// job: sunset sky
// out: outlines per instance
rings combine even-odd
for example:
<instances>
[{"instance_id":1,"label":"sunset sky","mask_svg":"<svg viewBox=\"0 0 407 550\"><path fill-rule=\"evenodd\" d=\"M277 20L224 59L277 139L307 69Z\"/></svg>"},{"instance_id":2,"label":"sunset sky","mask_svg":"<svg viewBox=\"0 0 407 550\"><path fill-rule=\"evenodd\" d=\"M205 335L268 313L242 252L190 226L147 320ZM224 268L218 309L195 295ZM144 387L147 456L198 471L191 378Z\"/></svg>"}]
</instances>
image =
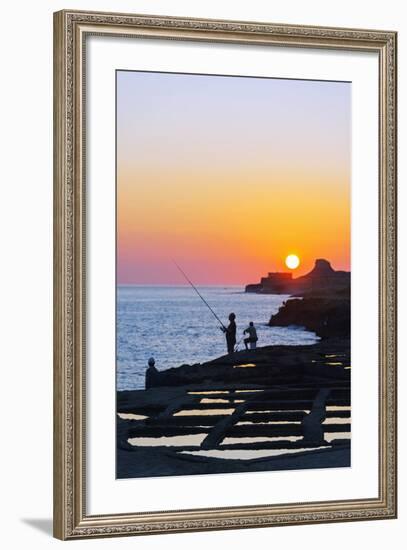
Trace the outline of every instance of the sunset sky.
<instances>
[{"instance_id":1,"label":"sunset sky","mask_svg":"<svg viewBox=\"0 0 407 550\"><path fill-rule=\"evenodd\" d=\"M185 284L173 261L177 261L196 284L245 284L257 281L269 271L288 271L283 261L288 254L297 254L302 262L293 273L294 278L311 270L316 258L327 258L335 269L350 270L350 153L351 83L117 71L117 280L119 284Z\"/></svg>"}]
</instances>

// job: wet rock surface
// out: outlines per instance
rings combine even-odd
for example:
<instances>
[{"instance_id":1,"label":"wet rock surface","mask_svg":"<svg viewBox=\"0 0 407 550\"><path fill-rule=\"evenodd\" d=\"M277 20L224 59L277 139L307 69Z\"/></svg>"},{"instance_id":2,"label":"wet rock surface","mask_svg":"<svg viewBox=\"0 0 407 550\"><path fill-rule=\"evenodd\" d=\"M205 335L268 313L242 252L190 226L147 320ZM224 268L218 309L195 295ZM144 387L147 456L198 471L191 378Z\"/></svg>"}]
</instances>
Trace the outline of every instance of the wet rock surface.
<instances>
[{"instance_id":1,"label":"wet rock surface","mask_svg":"<svg viewBox=\"0 0 407 550\"><path fill-rule=\"evenodd\" d=\"M330 337L349 337L350 333L351 312L350 309L350 295L348 289L335 292L309 292L305 294L303 298L292 298L286 301L276 314L271 317L269 322L269 326L288 326L293 325L302 326L314 332L319 336L323 338Z\"/></svg>"},{"instance_id":2,"label":"wet rock surface","mask_svg":"<svg viewBox=\"0 0 407 550\"><path fill-rule=\"evenodd\" d=\"M272 346L260 347L255 350L242 351L220 357L214 360L201 364L187 365L155 372L154 377L149 376L147 387L170 386L185 385L206 382L237 383L248 382L252 384L265 384L282 382L297 381L307 372L315 370L318 365L323 365L327 355L339 357L338 369L327 369L325 375L338 377L349 378L349 373L343 368L350 365L350 343L348 338L331 338L314 345L294 346Z\"/></svg>"}]
</instances>

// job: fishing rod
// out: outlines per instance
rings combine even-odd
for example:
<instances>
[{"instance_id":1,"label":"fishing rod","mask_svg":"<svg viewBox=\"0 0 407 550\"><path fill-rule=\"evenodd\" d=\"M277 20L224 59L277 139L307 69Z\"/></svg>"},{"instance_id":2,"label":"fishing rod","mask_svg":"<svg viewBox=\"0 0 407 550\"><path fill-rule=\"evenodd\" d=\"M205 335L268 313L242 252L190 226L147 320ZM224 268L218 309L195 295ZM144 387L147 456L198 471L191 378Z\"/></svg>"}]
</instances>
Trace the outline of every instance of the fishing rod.
<instances>
[{"instance_id":1,"label":"fishing rod","mask_svg":"<svg viewBox=\"0 0 407 550\"><path fill-rule=\"evenodd\" d=\"M211 307L203 297L195 286L185 273L177 263L173 260L173 262L178 269L182 274L201 299L211 312L213 315L223 328L223 329L227 330L227 329L223 323Z\"/></svg>"},{"instance_id":2,"label":"fishing rod","mask_svg":"<svg viewBox=\"0 0 407 550\"><path fill-rule=\"evenodd\" d=\"M242 342L244 338L244 336L242 336L242 337L239 341L235 346L234 351L237 352L239 347Z\"/></svg>"}]
</instances>

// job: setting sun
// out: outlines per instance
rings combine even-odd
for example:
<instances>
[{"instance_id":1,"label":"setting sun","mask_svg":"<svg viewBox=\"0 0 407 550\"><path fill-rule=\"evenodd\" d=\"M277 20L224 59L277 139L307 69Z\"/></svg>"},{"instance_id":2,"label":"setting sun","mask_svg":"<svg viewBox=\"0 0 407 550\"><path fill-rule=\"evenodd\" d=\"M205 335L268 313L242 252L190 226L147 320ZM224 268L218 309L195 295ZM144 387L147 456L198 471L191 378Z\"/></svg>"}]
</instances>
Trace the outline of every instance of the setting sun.
<instances>
[{"instance_id":1,"label":"setting sun","mask_svg":"<svg viewBox=\"0 0 407 550\"><path fill-rule=\"evenodd\" d=\"M291 254L287 256L285 260L286 266L290 269L295 269L299 266L300 262L300 261L297 255Z\"/></svg>"}]
</instances>

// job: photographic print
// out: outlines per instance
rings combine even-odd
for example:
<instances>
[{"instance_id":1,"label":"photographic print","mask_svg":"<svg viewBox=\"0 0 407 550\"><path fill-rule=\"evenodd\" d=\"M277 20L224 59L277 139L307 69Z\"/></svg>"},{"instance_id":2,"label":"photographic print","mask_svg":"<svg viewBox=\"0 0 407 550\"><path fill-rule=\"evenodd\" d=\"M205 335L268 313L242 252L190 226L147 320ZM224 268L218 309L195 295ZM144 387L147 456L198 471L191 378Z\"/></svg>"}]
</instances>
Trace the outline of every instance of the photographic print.
<instances>
[{"instance_id":1,"label":"photographic print","mask_svg":"<svg viewBox=\"0 0 407 550\"><path fill-rule=\"evenodd\" d=\"M351 440L351 358L350 354L351 230L350 224L351 160L351 82L343 82L117 70L116 83L116 478L127 478L281 470L350 467Z\"/></svg>"},{"instance_id":2,"label":"photographic print","mask_svg":"<svg viewBox=\"0 0 407 550\"><path fill-rule=\"evenodd\" d=\"M393 31L132 14L62 10L54 14L54 315L53 514L54 536L60 540L397 518L397 344L396 340L397 218L397 33Z\"/></svg>"}]
</instances>

